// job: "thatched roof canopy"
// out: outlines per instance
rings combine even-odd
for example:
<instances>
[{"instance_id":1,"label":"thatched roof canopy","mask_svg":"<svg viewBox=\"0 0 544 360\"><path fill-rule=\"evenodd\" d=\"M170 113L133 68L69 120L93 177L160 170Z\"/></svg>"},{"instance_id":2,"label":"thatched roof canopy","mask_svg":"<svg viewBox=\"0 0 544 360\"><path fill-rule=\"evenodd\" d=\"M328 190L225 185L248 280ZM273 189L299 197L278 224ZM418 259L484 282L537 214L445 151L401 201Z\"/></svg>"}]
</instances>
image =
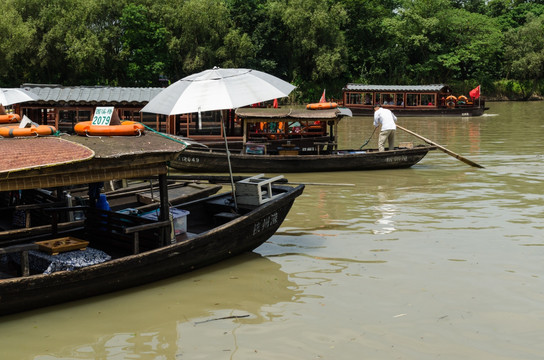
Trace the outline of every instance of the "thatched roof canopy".
<instances>
[{"instance_id":1,"label":"thatched roof canopy","mask_svg":"<svg viewBox=\"0 0 544 360\"><path fill-rule=\"evenodd\" d=\"M0 191L17 190L44 187L51 187L81 184L119 179L157 175L166 173L168 162L176 158L179 153L185 148L184 144L169 139L154 133L148 133L140 137L91 137L63 135L59 137L21 138L0 138L0 151L3 155L4 160L0 167Z\"/></svg>"}]
</instances>

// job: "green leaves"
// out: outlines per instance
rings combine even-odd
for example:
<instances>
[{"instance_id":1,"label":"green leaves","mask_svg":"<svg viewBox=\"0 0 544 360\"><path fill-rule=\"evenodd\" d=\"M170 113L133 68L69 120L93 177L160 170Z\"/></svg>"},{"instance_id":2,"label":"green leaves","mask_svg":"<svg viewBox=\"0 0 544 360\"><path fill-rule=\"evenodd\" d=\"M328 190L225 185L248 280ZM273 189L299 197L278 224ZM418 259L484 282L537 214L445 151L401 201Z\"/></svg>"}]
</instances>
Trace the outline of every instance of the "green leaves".
<instances>
[{"instance_id":1,"label":"green leaves","mask_svg":"<svg viewBox=\"0 0 544 360\"><path fill-rule=\"evenodd\" d=\"M523 93L526 100L536 91L539 82L544 79L544 15L536 16L532 14L528 14L526 23L522 26L510 30L506 33L505 40L505 51L504 55L509 73L508 73L513 79L520 80L520 84L524 85ZM532 85L527 87L528 83Z\"/></svg>"},{"instance_id":2,"label":"green leaves","mask_svg":"<svg viewBox=\"0 0 544 360\"><path fill-rule=\"evenodd\" d=\"M22 64L24 64L24 59L31 55L32 41L36 30L29 23L25 22L20 13L15 9L12 1L9 0L0 2L0 12L4 20L0 22L0 42L2 46L0 53L0 80L3 80L6 86L20 86L19 79L24 77L27 70Z\"/></svg>"},{"instance_id":3,"label":"green leaves","mask_svg":"<svg viewBox=\"0 0 544 360\"><path fill-rule=\"evenodd\" d=\"M150 86L158 84L159 75L163 74L165 67L165 61L167 53L167 42L168 32L162 25L154 22L152 17L148 16L147 8L142 5L129 4L123 10L120 20L120 26L122 30L122 34L121 38L122 44L121 57L127 66L125 70L129 84L141 86Z\"/></svg>"},{"instance_id":4,"label":"green leaves","mask_svg":"<svg viewBox=\"0 0 544 360\"><path fill-rule=\"evenodd\" d=\"M535 79L542 79L544 76L544 15L537 17L533 15L528 15L526 24L517 28L511 30L506 34L505 43L505 58L509 65L510 72L513 77L520 80Z\"/></svg>"},{"instance_id":5,"label":"green leaves","mask_svg":"<svg viewBox=\"0 0 544 360\"><path fill-rule=\"evenodd\" d=\"M544 40L543 27L544 5L534 2L497 0L328 0L57 0L5 0L0 3L0 10L5 20L0 25L0 42L4 45L0 55L0 86L17 86L24 82L57 83L68 85L103 84L133 86L157 86L159 77L166 77L172 80L215 66L228 67L249 67L269 72L298 85L295 95L302 102L314 99L325 87L329 96L339 96L345 82L358 82L392 84L430 83L489 84L500 78L514 78L525 83L540 82L543 75Z\"/></svg>"}]
</instances>

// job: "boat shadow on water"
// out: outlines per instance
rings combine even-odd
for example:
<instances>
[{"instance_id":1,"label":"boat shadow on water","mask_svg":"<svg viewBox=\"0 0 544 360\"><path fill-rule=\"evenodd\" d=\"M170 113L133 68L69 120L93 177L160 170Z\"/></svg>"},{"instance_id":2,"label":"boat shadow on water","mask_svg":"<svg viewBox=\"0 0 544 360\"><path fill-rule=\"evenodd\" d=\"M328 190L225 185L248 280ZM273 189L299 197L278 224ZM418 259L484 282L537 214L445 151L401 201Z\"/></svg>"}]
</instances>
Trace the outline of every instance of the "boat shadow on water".
<instances>
[{"instance_id":1,"label":"boat shadow on water","mask_svg":"<svg viewBox=\"0 0 544 360\"><path fill-rule=\"evenodd\" d=\"M238 324L259 324L281 318L281 311L274 307L282 303L297 301L303 292L281 269L281 265L254 252L249 252L196 271L134 288L95 297L3 317L0 321L0 326L3 330L11 332L20 327L34 327L34 336L49 338L52 344L62 344L55 353L58 357L71 356L91 347L95 353L106 353L123 343L124 354L141 354L143 348L149 354L173 356L185 350L178 345L189 341L186 337L217 327L232 327ZM80 328L85 328L84 337L73 331L75 318ZM30 347L26 354L43 355L43 349ZM159 340L160 346L149 346ZM0 342L9 341L9 335ZM181 331L186 327L190 332Z\"/></svg>"}]
</instances>

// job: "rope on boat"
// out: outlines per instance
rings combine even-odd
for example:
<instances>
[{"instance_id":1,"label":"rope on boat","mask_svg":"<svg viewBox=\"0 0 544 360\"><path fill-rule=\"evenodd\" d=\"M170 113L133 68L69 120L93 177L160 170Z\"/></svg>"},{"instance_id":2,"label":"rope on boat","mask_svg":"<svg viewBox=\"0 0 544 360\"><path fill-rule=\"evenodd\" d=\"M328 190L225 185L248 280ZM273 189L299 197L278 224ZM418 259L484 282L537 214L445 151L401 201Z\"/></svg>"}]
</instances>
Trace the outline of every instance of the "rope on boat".
<instances>
[{"instance_id":1,"label":"rope on boat","mask_svg":"<svg viewBox=\"0 0 544 360\"><path fill-rule=\"evenodd\" d=\"M182 144L188 146L190 145L190 143L179 139L175 138L163 133L151 128L148 126L142 123L143 126L148 130L166 138L171 140Z\"/></svg>"},{"instance_id":2,"label":"rope on boat","mask_svg":"<svg viewBox=\"0 0 544 360\"><path fill-rule=\"evenodd\" d=\"M377 128L378 127L374 127L374 129L371 135L368 139L359 149L360 150L369 143L369 142L373 136Z\"/></svg>"}]
</instances>

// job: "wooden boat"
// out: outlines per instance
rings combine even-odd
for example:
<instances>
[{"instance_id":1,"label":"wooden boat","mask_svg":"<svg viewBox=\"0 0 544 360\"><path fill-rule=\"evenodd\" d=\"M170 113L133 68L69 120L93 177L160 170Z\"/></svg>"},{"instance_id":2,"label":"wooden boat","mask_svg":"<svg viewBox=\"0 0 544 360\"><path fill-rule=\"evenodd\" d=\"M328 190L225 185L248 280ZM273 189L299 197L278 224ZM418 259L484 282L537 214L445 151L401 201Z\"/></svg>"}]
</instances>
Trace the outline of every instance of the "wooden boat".
<instances>
[{"instance_id":1,"label":"wooden boat","mask_svg":"<svg viewBox=\"0 0 544 360\"><path fill-rule=\"evenodd\" d=\"M156 180L148 179L146 181L138 180L126 186L104 192L109 205L112 210L117 211L129 208L140 213L149 211L158 208L160 201L159 183ZM167 177L168 199L170 205L175 205L203 198L217 193L222 189L222 185L205 183L192 181L176 181L169 176ZM88 200L87 188L70 189L68 192L73 200L71 205L86 205Z\"/></svg>"},{"instance_id":2,"label":"wooden boat","mask_svg":"<svg viewBox=\"0 0 544 360\"><path fill-rule=\"evenodd\" d=\"M140 285L199 268L256 248L274 234L284 220L295 200L303 191L304 186L293 187L274 185L276 179L265 179L261 177L239 181L234 192L225 193L169 207L167 184L167 163L183 150L183 145L154 134L147 134L142 137L70 137L7 139L0 140L0 150L8 157L18 154L14 162L0 163L0 220L12 219L15 212L32 213L19 228L5 229L6 222L1 223L0 242L0 314L4 315L88 297ZM160 204L158 209L144 216L136 216L129 213L105 210L92 204L88 206L67 206L64 188L118 179L158 177ZM59 200L54 204L40 202L40 192L34 191L38 186L49 190ZM83 219L70 221L68 214L82 211ZM27 203L11 204L16 196L32 200ZM21 148L27 149L26 153L16 152Z\"/></svg>"},{"instance_id":3,"label":"wooden boat","mask_svg":"<svg viewBox=\"0 0 544 360\"><path fill-rule=\"evenodd\" d=\"M232 171L237 172L297 173L306 172L353 171L407 168L416 164L431 150L437 149L435 147L422 145L411 148L397 148L381 152L375 150L340 150L318 155L270 155L230 154ZM188 172L219 172L224 173L229 171L227 160L225 152L188 149L176 160L170 165Z\"/></svg>"},{"instance_id":4,"label":"wooden boat","mask_svg":"<svg viewBox=\"0 0 544 360\"><path fill-rule=\"evenodd\" d=\"M337 149L336 135L338 122L344 117L350 115L350 111L341 108L324 110L303 110L247 109L237 109L237 114L244 123L244 148L239 151L229 151L230 155L228 159L225 149L208 148L189 146L170 166L186 172L229 172L229 160L233 172L266 172L271 173L349 171L406 168L418 163L430 150L436 149L432 146L414 146L410 144L383 152L373 150ZM319 137L311 137L314 127ZM265 131L267 129L274 129L273 133ZM270 141L270 135L274 135L274 141Z\"/></svg>"},{"instance_id":5,"label":"wooden boat","mask_svg":"<svg viewBox=\"0 0 544 360\"><path fill-rule=\"evenodd\" d=\"M374 115L374 104L379 103L384 107L390 109L398 116L480 116L488 109L485 105L485 100L480 98L472 100L463 95L454 96L450 87L444 84L432 85L405 86L399 85L366 85L349 83L343 89L343 105L351 110L354 115Z\"/></svg>"}]
</instances>

